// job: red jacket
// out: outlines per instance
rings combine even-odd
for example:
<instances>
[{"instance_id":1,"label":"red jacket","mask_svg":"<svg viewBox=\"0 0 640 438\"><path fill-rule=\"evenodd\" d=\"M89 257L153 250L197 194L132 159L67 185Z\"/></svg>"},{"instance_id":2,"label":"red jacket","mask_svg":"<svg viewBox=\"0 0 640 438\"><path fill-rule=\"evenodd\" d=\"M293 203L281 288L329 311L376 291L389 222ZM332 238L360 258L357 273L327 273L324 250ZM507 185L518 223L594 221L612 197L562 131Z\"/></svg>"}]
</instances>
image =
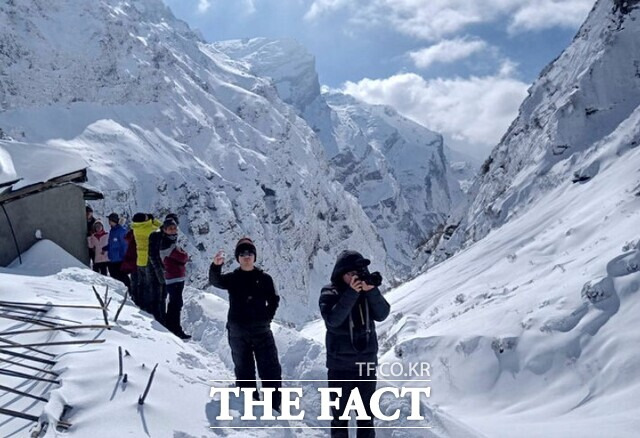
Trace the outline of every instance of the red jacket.
<instances>
[{"instance_id":1,"label":"red jacket","mask_svg":"<svg viewBox=\"0 0 640 438\"><path fill-rule=\"evenodd\" d=\"M125 240L128 244L126 253L122 262L121 266L121 270L126 273L132 273L136 272L137 268L137 250L135 238L132 230L129 230L125 236Z\"/></svg>"},{"instance_id":2,"label":"red jacket","mask_svg":"<svg viewBox=\"0 0 640 438\"><path fill-rule=\"evenodd\" d=\"M168 254L162 258L164 269L165 280L174 280L173 282L184 281L186 274L186 265L189 259L188 254L182 249L174 245L169 248ZM170 281L167 281L167 285L171 283ZM161 251L162 254L165 251Z\"/></svg>"}]
</instances>

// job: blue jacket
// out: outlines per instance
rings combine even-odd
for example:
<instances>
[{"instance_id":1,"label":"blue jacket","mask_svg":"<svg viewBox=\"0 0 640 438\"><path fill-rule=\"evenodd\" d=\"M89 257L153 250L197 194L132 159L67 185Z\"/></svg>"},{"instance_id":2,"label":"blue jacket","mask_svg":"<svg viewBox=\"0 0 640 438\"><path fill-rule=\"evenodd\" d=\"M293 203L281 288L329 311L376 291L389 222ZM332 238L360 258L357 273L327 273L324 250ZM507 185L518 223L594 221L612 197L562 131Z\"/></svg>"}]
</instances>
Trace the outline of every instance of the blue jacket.
<instances>
[{"instance_id":1,"label":"blue jacket","mask_svg":"<svg viewBox=\"0 0 640 438\"><path fill-rule=\"evenodd\" d=\"M127 248L127 243L125 237L127 230L119 224L110 229L109 236L109 242L107 248L109 260L111 262L119 262L123 261Z\"/></svg>"}]
</instances>

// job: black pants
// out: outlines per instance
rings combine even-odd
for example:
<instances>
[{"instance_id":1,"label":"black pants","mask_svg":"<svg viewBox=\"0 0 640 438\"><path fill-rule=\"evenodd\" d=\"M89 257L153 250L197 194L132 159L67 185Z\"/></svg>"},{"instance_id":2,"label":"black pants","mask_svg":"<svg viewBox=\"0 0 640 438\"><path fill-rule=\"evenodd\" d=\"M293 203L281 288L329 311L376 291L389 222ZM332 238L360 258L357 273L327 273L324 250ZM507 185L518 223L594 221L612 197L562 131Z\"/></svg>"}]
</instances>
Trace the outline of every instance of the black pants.
<instances>
[{"instance_id":1,"label":"black pants","mask_svg":"<svg viewBox=\"0 0 640 438\"><path fill-rule=\"evenodd\" d=\"M146 267L138 266L134 276L135 280L134 287L138 306L143 310L151 313L149 286L149 280L147 271Z\"/></svg>"},{"instance_id":2,"label":"black pants","mask_svg":"<svg viewBox=\"0 0 640 438\"><path fill-rule=\"evenodd\" d=\"M138 285L139 281L138 270L137 267L131 274L131 281L129 290L131 298L135 304L139 307L141 307L141 303L140 298Z\"/></svg>"},{"instance_id":3,"label":"black pants","mask_svg":"<svg viewBox=\"0 0 640 438\"><path fill-rule=\"evenodd\" d=\"M177 334L182 331L180 319L180 316L183 305L183 292L185 283L183 282L167 284L165 288L169 300L166 315L166 327L172 332Z\"/></svg>"},{"instance_id":4,"label":"black pants","mask_svg":"<svg viewBox=\"0 0 640 438\"><path fill-rule=\"evenodd\" d=\"M109 272L112 278L122 282L128 288L130 288L130 280L128 274L122 272L121 267L122 262L109 262Z\"/></svg>"},{"instance_id":5,"label":"black pants","mask_svg":"<svg viewBox=\"0 0 640 438\"><path fill-rule=\"evenodd\" d=\"M94 263L93 265L93 269L94 271L106 276L108 275L108 262L102 262L98 263Z\"/></svg>"},{"instance_id":6,"label":"black pants","mask_svg":"<svg viewBox=\"0 0 640 438\"><path fill-rule=\"evenodd\" d=\"M160 282L155 271L151 265L146 266L148 282L147 294L148 312L151 313L158 322L166 326L166 312L167 314L166 303L167 293L165 284Z\"/></svg>"},{"instance_id":7,"label":"black pants","mask_svg":"<svg viewBox=\"0 0 640 438\"><path fill-rule=\"evenodd\" d=\"M357 438L371 438L375 437L375 431L373 428L373 415L370 408L370 400L376 389L376 373L361 376L358 367L351 370L335 370L329 369L328 374L329 388L342 388L342 394L339 404L339 411L332 407L331 438L348 438L349 434L348 424L348 420L339 420L339 416L343 414L350 394L354 388L358 388L360 395L365 406L366 411L371 420L357 420ZM332 394L332 400L336 400L337 394Z\"/></svg>"},{"instance_id":8,"label":"black pants","mask_svg":"<svg viewBox=\"0 0 640 438\"><path fill-rule=\"evenodd\" d=\"M281 395L278 390L281 386L281 367L279 362L277 350L273 334L270 329L266 332L256 334L240 333L229 330L229 342L231 349L236 379L236 386L243 388L257 388L256 377L256 363L259 376L262 381L262 388L277 388L273 394L273 408L279 411L281 402Z\"/></svg>"}]
</instances>

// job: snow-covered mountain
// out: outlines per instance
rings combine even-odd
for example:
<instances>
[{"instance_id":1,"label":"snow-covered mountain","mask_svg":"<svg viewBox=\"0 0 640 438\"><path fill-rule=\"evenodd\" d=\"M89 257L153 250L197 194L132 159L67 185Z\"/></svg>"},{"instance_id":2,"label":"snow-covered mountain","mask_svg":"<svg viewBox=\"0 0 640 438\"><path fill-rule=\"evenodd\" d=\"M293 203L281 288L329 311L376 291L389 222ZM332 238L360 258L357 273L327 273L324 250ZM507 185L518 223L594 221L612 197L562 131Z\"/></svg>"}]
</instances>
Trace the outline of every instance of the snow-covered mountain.
<instances>
[{"instance_id":1,"label":"snow-covered mountain","mask_svg":"<svg viewBox=\"0 0 640 438\"><path fill-rule=\"evenodd\" d=\"M544 70L529 90L529 95L522 104L517 118L481 168L480 175L471 191L471 205L452 241L455 248L478 240L487 235L489 231L528 211L532 203L550 190L568 181L578 184L599 185L597 175L606 166L606 160L601 151L603 142L624 122L630 118L640 102L640 28L638 24L638 1L605 0L598 2L568 48ZM625 144L615 154L622 156L628 149L636 146L640 140L636 138Z\"/></svg>"},{"instance_id":2,"label":"snow-covered mountain","mask_svg":"<svg viewBox=\"0 0 640 438\"><path fill-rule=\"evenodd\" d=\"M394 315L381 326L382 362L429 362L432 366L432 403L490 437L636 437L640 426L640 360L637 316L640 311L640 132L640 2L599 0L569 48L544 70L505 137L494 150L474 188L475 196L457 232L441 247L443 251L463 248L424 274L387 294ZM321 339L322 325L314 322L304 330L307 335Z\"/></svg>"},{"instance_id":3,"label":"snow-covered mountain","mask_svg":"<svg viewBox=\"0 0 640 438\"><path fill-rule=\"evenodd\" d=\"M299 115L304 118L322 140L326 155L339 180L348 192L354 195L376 227L394 264L400 267L403 279L422 266L430 252L430 239L442 229L453 206L462 202L463 198L458 179L468 178L468 168L459 164L455 173L449 166L445 155L442 136L400 115L392 107L366 104L336 91L321 89L315 69L315 58L295 41L254 38L213 43L214 47L247 66L255 74L272 78L281 98L295 107Z\"/></svg>"},{"instance_id":4,"label":"snow-covered mountain","mask_svg":"<svg viewBox=\"0 0 640 438\"><path fill-rule=\"evenodd\" d=\"M261 78L206 43L184 23L176 19L160 0L46 1L0 2L0 129L7 138L77 152L90 164L90 182L105 193L106 200L93 206L103 216L113 211L130 216L137 211L148 211L161 215L173 210L179 214L193 263L190 273L195 285L204 286L208 264L219 247L232 255L236 240L249 234L258 244L258 261L272 273L284 301L282 319L301 323L316 313L319 289L327 280L337 252L350 246L372 257L375 268L392 275L382 241L356 199L346 193L325 161L324 149L316 135L289 104L285 104L269 79Z\"/></svg>"}]
</instances>

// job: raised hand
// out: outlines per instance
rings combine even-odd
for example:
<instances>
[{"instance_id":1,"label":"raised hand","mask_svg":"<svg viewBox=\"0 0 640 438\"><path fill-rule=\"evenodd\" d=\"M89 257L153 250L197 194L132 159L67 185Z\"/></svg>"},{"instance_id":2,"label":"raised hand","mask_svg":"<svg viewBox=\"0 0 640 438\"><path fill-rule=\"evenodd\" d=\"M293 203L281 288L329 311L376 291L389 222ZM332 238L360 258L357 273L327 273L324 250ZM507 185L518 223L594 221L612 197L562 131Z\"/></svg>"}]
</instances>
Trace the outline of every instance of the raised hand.
<instances>
[{"instance_id":1,"label":"raised hand","mask_svg":"<svg viewBox=\"0 0 640 438\"><path fill-rule=\"evenodd\" d=\"M218 251L214 257L213 263L218 266L223 264L225 260L224 254L223 251Z\"/></svg>"}]
</instances>

